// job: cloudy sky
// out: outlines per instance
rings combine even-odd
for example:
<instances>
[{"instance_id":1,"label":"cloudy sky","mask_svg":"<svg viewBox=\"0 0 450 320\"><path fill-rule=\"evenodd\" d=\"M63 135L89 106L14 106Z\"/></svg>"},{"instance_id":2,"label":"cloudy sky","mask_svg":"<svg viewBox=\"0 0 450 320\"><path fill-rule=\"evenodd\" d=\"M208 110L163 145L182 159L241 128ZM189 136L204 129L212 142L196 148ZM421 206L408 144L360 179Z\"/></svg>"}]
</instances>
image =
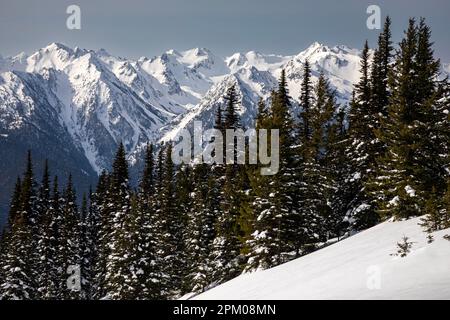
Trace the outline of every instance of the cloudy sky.
<instances>
[{"instance_id":1,"label":"cloudy sky","mask_svg":"<svg viewBox=\"0 0 450 320\"><path fill-rule=\"evenodd\" d=\"M363 40L368 39L374 46L378 30L369 30L366 26L368 4L380 5L383 19L387 15L392 16L395 41L400 38L410 16L424 16L432 28L437 56L450 63L450 0L397 0L393 1L355 0L326 1L320 0L125 0L0 0L0 52L3 56L12 55L22 51L29 53L52 42L61 42L68 45L92 49L104 48L113 54L131 57L154 56L168 49L184 50L194 47L207 47L223 57L234 52L254 50L266 53L289 54L297 53L316 40L329 45L344 44L354 47L362 47ZM66 25L66 7L72 3L81 7L81 30L67 30Z\"/></svg>"}]
</instances>

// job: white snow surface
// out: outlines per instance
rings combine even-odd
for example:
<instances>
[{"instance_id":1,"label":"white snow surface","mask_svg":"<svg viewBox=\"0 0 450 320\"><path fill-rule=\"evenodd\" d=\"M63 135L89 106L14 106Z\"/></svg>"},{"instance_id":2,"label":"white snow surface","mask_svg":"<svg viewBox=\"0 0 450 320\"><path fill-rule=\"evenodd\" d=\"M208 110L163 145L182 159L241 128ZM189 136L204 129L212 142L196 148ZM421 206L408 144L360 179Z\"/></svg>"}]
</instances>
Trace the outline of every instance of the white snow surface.
<instances>
[{"instance_id":1,"label":"white snow surface","mask_svg":"<svg viewBox=\"0 0 450 320\"><path fill-rule=\"evenodd\" d=\"M271 299L450 299L450 241L443 239L443 235L450 234L450 228L433 233L434 242L427 244L427 235L419 225L420 217L408 220L394 222L388 221L334 244L285 264L266 270L242 275L191 299L204 300L226 299L248 300ZM397 243L401 241L404 235L413 243L411 252L405 257L392 256L397 250Z\"/></svg>"}]
</instances>

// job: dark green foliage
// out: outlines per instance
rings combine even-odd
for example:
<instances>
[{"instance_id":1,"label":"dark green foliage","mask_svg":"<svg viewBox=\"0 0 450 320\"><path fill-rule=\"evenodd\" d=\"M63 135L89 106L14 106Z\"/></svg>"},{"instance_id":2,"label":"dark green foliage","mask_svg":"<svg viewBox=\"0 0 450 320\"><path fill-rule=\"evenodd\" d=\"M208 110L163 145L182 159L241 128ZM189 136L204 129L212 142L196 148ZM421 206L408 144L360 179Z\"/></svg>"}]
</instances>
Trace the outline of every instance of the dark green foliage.
<instances>
[{"instance_id":1,"label":"dark green foliage","mask_svg":"<svg viewBox=\"0 0 450 320\"><path fill-rule=\"evenodd\" d=\"M443 128L442 124L446 122L446 116L442 111L443 96L444 91L437 81L437 75L439 62L433 58L430 40L430 33L422 18L418 26L414 19L410 19L409 25L396 56L389 79L389 87L391 92L388 109L388 116L384 118L381 124L381 129L377 131L377 136L386 147L386 152L379 157L377 171L369 186L375 197L376 204L382 217L394 216L398 218L406 218L423 214L426 201L430 196L430 192L434 187L438 194L443 194L445 186L445 168L448 164L448 130Z\"/></svg>"},{"instance_id":2,"label":"dark green foliage","mask_svg":"<svg viewBox=\"0 0 450 320\"><path fill-rule=\"evenodd\" d=\"M373 207L372 200L367 191L365 185L368 180L375 165L375 159L373 151L373 147L376 143L375 130L377 124L379 113L373 109L371 101L371 90L369 74L369 48L366 40L361 59L361 77L359 82L355 87L354 97L350 105L349 122L349 139L346 151L348 155L348 159L353 169L347 179L349 185L349 189L353 191L352 208L349 213L352 223L352 229L361 230L370 227L376 224L378 220L378 216Z\"/></svg>"},{"instance_id":3,"label":"dark green foliage","mask_svg":"<svg viewBox=\"0 0 450 320\"><path fill-rule=\"evenodd\" d=\"M188 218L187 227L185 232L187 265L187 273L185 279L185 288L192 292L203 292L211 282L212 274L211 254L213 247L213 242L216 236L215 228L217 216L219 212L219 203L217 203L216 193L218 189L212 172L206 164L200 164L194 167L193 178L194 188L191 194L191 206L188 211Z\"/></svg>"},{"instance_id":4,"label":"dark green foliage","mask_svg":"<svg viewBox=\"0 0 450 320\"><path fill-rule=\"evenodd\" d=\"M391 255L396 256L405 257L409 254L413 244L414 243L410 242L408 237L404 236L402 239L402 241L397 243L397 252Z\"/></svg>"}]
</instances>

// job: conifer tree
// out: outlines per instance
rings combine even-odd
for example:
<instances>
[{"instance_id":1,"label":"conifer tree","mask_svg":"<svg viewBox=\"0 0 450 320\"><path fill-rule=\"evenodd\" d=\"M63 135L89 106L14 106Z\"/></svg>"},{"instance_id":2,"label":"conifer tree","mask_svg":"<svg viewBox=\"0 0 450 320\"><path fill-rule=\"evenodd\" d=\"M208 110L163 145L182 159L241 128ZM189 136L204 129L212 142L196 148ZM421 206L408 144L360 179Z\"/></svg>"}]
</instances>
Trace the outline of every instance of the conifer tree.
<instances>
[{"instance_id":1,"label":"conifer tree","mask_svg":"<svg viewBox=\"0 0 450 320\"><path fill-rule=\"evenodd\" d=\"M161 230L161 221L159 221L154 205L156 196L155 191L155 165L153 151L153 145L149 144L146 148L144 168L142 176L138 195L139 207L139 216L136 222L138 229L138 238L137 243L138 247L137 256L137 268L142 271L137 276L140 287L137 291L138 299L157 299L161 298L161 261L158 255L158 240L162 237Z\"/></svg>"},{"instance_id":2,"label":"conifer tree","mask_svg":"<svg viewBox=\"0 0 450 320\"><path fill-rule=\"evenodd\" d=\"M89 300L94 298L96 288L95 281L95 268L99 258L99 239L101 224L101 218L96 204L97 202L96 195L89 189L89 196L84 195L83 198L81 212L81 247L80 245L81 257L82 293L82 298Z\"/></svg>"},{"instance_id":3,"label":"conifer tree","mask_svg":"<svg viewBox=\"0 0 450 320\"><path fill-rule=\"evenodd\" d=\"M326 153L322 165L328 177L331 195L329 200L331 212L321 221L324 229L324 233L328 233L327 238L332 237L337 237L338 239L348 231L349 227L349 223L347 215L352 208L352 203L354 192L351 188L353 185L348 183L348 179L352 176L352 168L347 156L348 132L345 121L345 112L341 109L337 114L335 122L330 125L327 136L326 149Z\"/></svg>"},{"instance_id":4,"label":"conifer tree","mask_svg":"<svg viewBox=\"0 0 450 320\"><path fill-rule=\"evenodd\" d=\"M27 163L26 168L20 188L20 208L10 219L10 229L8 233L7 246L4 250L2 260L3 275L2 276L4 282L0 285L0 299L34 299L36 296L36 289L35 264L33 250L33 231L35 211L36 196L31 153L29 150L27 158Z\"/></svg>"},{"instance_id":5,"label":"conifer tree","mask_svg":"<svg viewBox=\"0 0 450 320\"><path fill-rule=\"evenodd\" d=\"M296 204L297 184L295 168L298 160L295 153L295 133L294 122L289 110L291 104L287 88L286 76L283 69L280 79L278 91L272 94L272 103L270 113L265 112L258 115L257 124L264 129L279 129L279 149L280 167L277 174L263 177L257 167L249 177L255 197L252 206L254 216L256 220L253 233L247 243L249 249L246 271L269 268L293 258L291 252L297 250L302 226ZM260 111L265 110L264 106L260 105Z\"/></svg>"},{"instance_id":6,"label":"conifer tree","mask_svg":"<svg viewBox=\"0 0 450 320\"><path fill-rule=\"evenodd\" d=\"M95 260L93 267L94 271L94 277L92 285L91 283L92 297L95 299L103 299L107 294L106 281L106 277L108 258L110 254L110 249L109 245L112 225L111 218L113 207L109 205L111 194L111 176L106 171L102 171L99 178L95 192L92 196L91 201L91 206L92 216L98 217L99 224L96 237L97 249Z\"/></svg>"},{"instance_id":7,"label":"conifer tree","mask_svg":"<svg viewBox=\"0 0 450 320\"><path fill-rule=\"evenodd\" d=\"M354 98L351 103L351 107L349 115L349 141L347 149L348 158L354 170L348 178L349 189L354 190L355 194L352 200L352 209L349 214L353 229L360 230L370 227L376 224L378 220L378 216L374 209L372 197L366 188L366 184L372 174L371 171L376 162L376 158L373 147L376 143L375 129L378 128L379 110L374 110L372 101L369 67L369 48L366 40L361 58L361 66L360 70L361 76L360 80L355 87ZM379 60L382 59L380 54Z\"/></svg>"},{"instance_id":8,"label":"conifer tree","mask_svg":"<svg viewBox=\"0 0 450 320\"><path fill-rule=\"evenodd\" d=\"M276 265L279 259L279 246L280 242L279 231L279 216L274 214L274 204L272 194L272 187L270 183L271 176L260 175L261 163L254 166L250 166L248 175L252 192L253 199L251 208L254 216L251 237L246 241L245 246L247 252L247 262L244 271L251 271L261 269L266 269ZM270 114L263 100L260 100L258 106L258 113L256 119L256 129L259 130L263 129L267 130L271 129L271 119Z\"/></svg>"},{"instance_id":9,"label":"conifer tree","mask_svg":"<svg viewBox=\"0 0 450 320\"><path fill-rule=\"evenodd\" d=\"M131 263L134 253L132 249L132 235L134 226L131 222L132 218L131 212L131 192L129 184L128 167L124 145L120 143L119 147L114 160L112 168L110 189L109 204L111 211L106 223L109 223L108 249L109 253L106 257L105 287L107 297L114 299L131 299L134 297L136 288L134 287L135 265Z\"/></svg>"},{"instance_id":10,"label":"conifer tree","mask_svg":"<svg viewBox=\"0 0 450 320\"><path fill-rule=\"evenodd\" d=\"M9 208L9 212L8 217L9 221L8 225L10 226L12 225L12 221L17 213L20 209L21 203L21 193L22 195L21 186L21 181L20 177L17 177L16 183L14 189L14 190Z\"/></svg>"},{"instance_id":11,"label":"conifer tree","mask_svg":"<svg viewBox=\"0 0 450 320\"><path fill-rule=\"evenodd\" d=\"M240 212L240 199L238 182L239 177L242 172L237 162L238 153L236 139L230 145L226 145L224 155L226 159L231 152L233 161L232 163L227 162L225 166L219 164L215 169L215 174L224 174L219 179L223 184L221 199L221 210L217 219L216 236L211 254L214 257L210 259L214 262L212 280L219 283L230 279L236 276L240 271L240 256L241 244L239 239L240 233L239 225L238 221ZM240 128L239 118L236 111L239 102L235 87L233 84L227 91L225 96L226 104L223 126L223 131L228 130L235 130Z\"/></svg>"},{"instance_id":12,"label":"conifer tree","mask_svg":"<svg viewBox=\"0 0 450 320\"><path fill-rule=\"evenodd\" d=\"M50 298L51 294L51 273L49 269L51 264L54 264L52 253L53 247L52 249L51 237L53 236L51 232L51 226L53 217L50 209L52 204L51 199L50 177L48 163L46 159L45 163L43 176L39 191L36 210L38 211L37 217L38 217L35 237L37 246L36 248L37 288L39 298L46 299Z\"/></svg>"},{"instance_id":13,"label":"conifer tree","mask_svg":"<svg viewBox=\"0 0 450 320\"><path fill-rule=\"evenodd\" d=\"M13 194L10 202L8 218L8 224L3 229L1 234L0 243L0 300L2 297L1 284L5 283L5 274L7 269L5 264L7 257L9 242L11 235L11 228L16 217L20 213L21 199L21 181L20 177L18 177L15 185Z\"/></svg>"},{"instance_id":14,"label":"conifer tree","mask_svg":"<svg viewBox=\"0 0 450 320\"><path fill-rule=\"evenodd\" d=\"M389 100L388 82L388 77L390 62L391 62L392 52L391 29L390 31L391 21L389 15L385 21L383 30L378 39L378 47L374 50L373 59L371 65L371 74L370 78L371 98L370 105L371 111L369 116L374 118L369 121L374 124L376 129L380 128L382 118L387 116L387 108Z\"/></svg>"},{"instance_id":15,"label":"conifer tree","mask_svg":"<svg viewBox=\"0 0 450 320\"><path fill-rule=\"evenodd\" d=\"M302 233L299 233L296 250L309 251L314 249L314 243L326 237L326 231L324 231L324 221L329 219L331 213L330 200L332 193L332 183L329 178L326 168L322 166L326 147L326 143L327 129L332 120L335 107L335 101L334 94L331 90L328 83L323 74L321 74L315 89L315 100L310 113L308 122L310 123L310 133L303 136L300 147L300 153L301 163L299 166L299 175L301 183L299 186L299 208L300 214L298 223L301 227Z\"/></svg>"},{"instance_id":16,"label":"conifer tree","mask_svg":"<svg viewBox=\"0 0 450 320\"><path fill-rule=\"evenodd\" d=\"M433 186L442 193L445 183L445 176L442 170L445 165L439 160L442 159L440 147L446 145L449 137L441 134L436 135L440 123L445 120L445 116L438 112L437 102L439 98L437 82L437 71L438 62L433 57L431 46L429 30L422 19L418 27L414 19L410 19L408 29L397 53L389 82L392 94L390 98L389 115L382 124L382 129L378 133L379 138L387 147L387 151L381 159L373 189L376 196L380 213L385 217L394 216L398 218L410 217L422 214L425 203ZM434 144L429 140L436 140Z\"/></svg>"},{"instance_id":17,"label":"conifer tree","mask_svg":"<svg viewBox=\"0 0 450 320\"><path fill-rule=\"evenodd\" d=\"M2 255L3 282L0 286L0 298L6 300L13 300L34 299L36 295L34 276L31 262L29 258L32 254L32 246L31 248L32 238L31 229L28 223L28 219L25 215L26 211L20 210L13 219L10 229L10 235L7 241L8 246L5 250L6 252Z\"/></svg>"},{"instance_id":18,"label":"conifer tree","mask_svg":"<svg viewBox=\"0 0 450 320\"><path fill-rule=\"evenodd\" d=\"M186 232L186 244L187 272L185 279L185 287L191 292L203 292L211 282L212 264L210 256L215 235L215 229L216 217L218 213L218 205L214 203L217 200L213 197L216 191L215 181L208 165L204 164L199 164L194 167L193 177L194 187L191 200L192 204L188 212L188 218Z\"/></svg>"},{"instance_id":19,"label":"conifer tree","mask_svg":"<svg viewBox=\"0 0 450 320\"><path fill-rule=\"evenodd\" d=\"M80 222L75 190L74 189L71 175L69 175L66 188L64 190L62 197L62 205L61 209L62 213L62 219L60 227L60 247L58 248L59 262L58 266L62 271L60 281L60 286L61 294L60 298L65 299L80 299L81 292L79 287L77 285L69 286L67 282L68 278L73 274L73 270L81 268L80 243ZM81 279L77 279L76 281L81 281Z\"/></svg>"},{"instance_id":20,"label":"conifer tree","mask_svg":"<svg viewBox=\"0 0 450 320\"><path fill-rule=\"evenodd\" d=\"M184 212L177 211L176 201L174 165L172 159L172 145L169 143L165 149L165 153L161 155L163 163L159 164L162 170L162 184L160 188L159 196L161 205L160 210L160 216L162 220L162 231L163 229L161 248L161 257L164 262L162 270L163 274L163 293L169 297L177 296L181 293L182 277L184 272L183 247Z\"/></svg>"},{"instance_id":21,"label":"conifer tree","mask_svg":"<svg viewBox=\"0 0 450 320\"><path fill-rule=\"evenodd\" d=\"M67 276L62 276L62 273L66 270L62 270L64 261L62 259L62 249L64 240L62 236L63 233L64 223L62 207L63 200L59 192L58 178L56 175L53 180L51 199L47 214L45 215L44 226L44 239L46 251L42 252L45 255L43 268L45 273L43 288L40 292L41 298L47 300L58 299L62 299L61 281L67 280Z\"/></svg>"},{"instance_id":22,"label":"conifer tree","mask_svg":"<svg viewBox=\"0 0 450 320\"><path fill-rule=\"evenodd\" d=\"M311 109L313 101L313 87L311 79L311 70L310 65L308 60L306 60L304 65L303 78L301 89L300 104L302 108L301 120L302 122L300 133L300 137L305 141L310 140L311 130L310 122L311 114Z\"/></svg>"}]
</instances>

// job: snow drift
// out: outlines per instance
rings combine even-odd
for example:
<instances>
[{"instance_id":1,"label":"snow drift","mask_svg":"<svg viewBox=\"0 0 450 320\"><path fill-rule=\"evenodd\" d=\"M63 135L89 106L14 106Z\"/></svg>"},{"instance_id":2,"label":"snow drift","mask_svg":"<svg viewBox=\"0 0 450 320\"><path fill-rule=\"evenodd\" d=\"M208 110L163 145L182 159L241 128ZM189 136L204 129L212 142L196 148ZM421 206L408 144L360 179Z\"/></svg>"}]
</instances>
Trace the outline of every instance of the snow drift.
<instances>
[{"instance_id":1,"label":"snow drift","mask_svg":"<svg viewBox=\"0 0 450 320\"><path fill-rule=\"evenodd\" d=\"M428 244L427 235L419 225L420 217L411 220L396 222L385 222L337 243L285 264L268 270L243 275L193 298L202 300L211 299L240 299L244 300L255 299L450 299L450 242L442 237L450 232L450 228L433 233L434 242ZM393 256L397 251L397 245L405 235L412 244L411 252L405 257Z\"/></svg>"}]
</instances>

